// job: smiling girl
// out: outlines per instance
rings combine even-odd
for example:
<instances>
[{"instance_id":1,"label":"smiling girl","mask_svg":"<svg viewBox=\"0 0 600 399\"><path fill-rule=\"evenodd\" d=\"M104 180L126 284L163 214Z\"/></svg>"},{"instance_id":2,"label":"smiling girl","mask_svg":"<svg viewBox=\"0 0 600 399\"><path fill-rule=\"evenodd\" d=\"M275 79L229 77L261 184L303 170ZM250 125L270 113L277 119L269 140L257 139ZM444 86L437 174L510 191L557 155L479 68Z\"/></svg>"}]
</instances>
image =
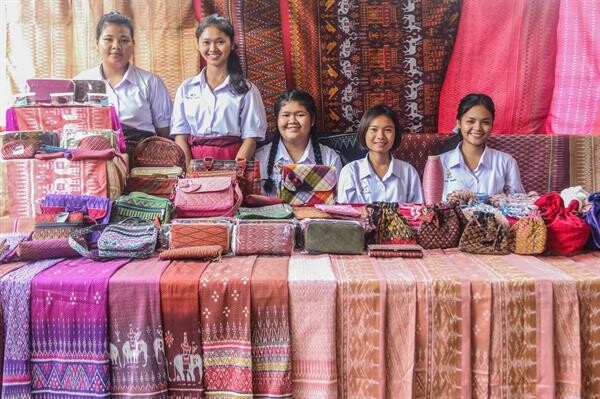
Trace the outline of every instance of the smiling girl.
<instances>
[{"instance_id":1,"label":"smiling girl","mask_svg":"<svg viewBox=\"0 0 600 399\"><path fill-rule=\"evenodd\" d=\"M396 115L392 109L384 105L378 105L369 109L363 116L358 127L357 142L364 148L369 149L366 157L347 164L341 171L338 183L338 193L337 202L342 203L369 203L378 202L423 203L423 198L421 184L418 174L414 167L406 162L394 158L393 153L400 145L401 135Z\"/></svg>"},{"instance_id":2,"label":"smiling girl","mask_svg":"<svg viewBox=\"0 0 600 399\"><path fill-rule=\"evenodd\" d=\"M450 140L451 150L440 155L444 170L444 189L443 198L445 199L450 192L461 189L467 189L476 193L489 196L500 193L521 193L525 191L521 183L519 170L516 160L509 154L493 149L486 145L492 130L495 113L494 103L490 97L484 94L472 93L462 98L457 111L457 127L461 130L456 137Z\"/></svg>"},{"instance_id":3,"label":"smiling girl","mask_svg":"<svg viewBox=\"0 0 600 399\"><path fill-rule=\"evenodd\" d=\"M206 65L198 75L183 82L177 91L171 123L171 135L175 137L175 141L184 151L188 163L191 158L211 157L218 159L252 158L256 147L256 141L264 138L267 126L265 110L261 96L256 86L244 78L234 39L234 30L230 20L215 13L204 18L197 28L196 33L198 50Z\"/></svg>"},{"instance_id":4,"label":"smiling girl","mask_svg":"<svg viewBox=\"0 0 600 399\"><path fill-rule=\"evenodd\" d=\"M135 66L130 62L134 47L134 31L132 22L128 17L117 12L111 12L102 16L96 27L96 37L98 50L102 58L100 65L77 75L74 79L84 79L103 80L106 84L109 103L114 106L127 138L134 135L148 136L156 133L167 138L169 134L169 128L172 106L172 102L164 82L156 75Z\"/></svg>"},{"instance_id":5,"label":"smiling girl","mask_svg":"<svg viewBox=\"0 0 600 399\"><path fill-rule=\"evenodd\" d=\"M275 197L277 187L281 179L281 169L284 164L322 164L335 167L338 176L342 167L340 157L333 149L318 143L316 135L316 107L313 99L307 92L292 90L283 93L275 103L274 110L277 120L277 130L271 143L260 148L256 153L256 160L260 162L260 169L263 176L263 194Z\"/></svg>"}]
</instances>

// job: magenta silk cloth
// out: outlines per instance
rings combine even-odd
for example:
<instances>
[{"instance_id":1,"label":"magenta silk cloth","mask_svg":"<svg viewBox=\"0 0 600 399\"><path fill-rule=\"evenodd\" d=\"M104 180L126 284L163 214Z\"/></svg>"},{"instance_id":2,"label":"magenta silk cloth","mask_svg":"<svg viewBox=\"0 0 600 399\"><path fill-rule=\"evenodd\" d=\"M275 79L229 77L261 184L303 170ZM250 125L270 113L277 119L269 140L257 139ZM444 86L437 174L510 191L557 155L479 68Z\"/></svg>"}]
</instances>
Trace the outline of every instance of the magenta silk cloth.
<instances>
[{"instance_id":1,"label":"magenta silk cloth","mask_svg":"<svg viewBox=\"0 0 600 399\"><path fill-rule=\"evenodd\" d=\"M129 397L133 396L156 399L167 398L167 385L166 364L160 303L160 277L170 262L160 260L156 257L134 260L121 268L111 278L109 284L109 354L111 362L111 384L110 389L112 397Z\"/></svg>"},{"instance_id":2,"label":"magenta silk cloth","mask_svg":"<svg viewBox=\"0 0 600 399\"><path fill-rule=\"evenodd\" d=\"M553 133L568 134L600 134L600 68L600 40L600 3L596 0L579 0L577 1L561 1L557 37L558 44L556 62L554 94L546 126L546 130Z\"/></svg>"},{"instance_id":3,"label":"magenta silk cloth","mask_svg":"<svg viewBox=\"0 0 600 399\"><path fill-rule=\"evenodd\" d=\"M62 258L35 262L13 271L0 279L0 302L2 306L4 333L6 340L0 343L4 346L3 357L2 384L1 396L5 398L30 398L31 383L30 358L31 354L30 333L30 289L32 279L39 273L62 261Z\"/></svg>"},{"instance_id":4,"label":"magenta silk cloth","mask_svg":"<svg viewBox=\"0 0 600 399\"><path fill-rule=\"evenodd\" d=\"M109 279L119 268L128 263L129 259L117 259L104 262L98 262L87 259L65 260L33 278L31 289L32 379L32 397L48 399L55 398L66 398L109 397L109 365L107 328L108 288Z\"/></svg>"},{"instance_id":5,"label":"magenta silk cloth","mask_svg":"<svg viewBox=\"0 0 600 399\"><path fill-rule=\"evenodd\" d=\"M495 102L494 133L532 133L543 132L552 97L555 70L556 46L556 33L560 0L531 1L527 0L498 0L492 1L464 0L462 5L458 33L440 96L438 131L442 133L450 133L456 124L456 113L461 97L473 92L489 94ZM570 7L571 2L563 1L564 7Z\"/></svg>"}]
</instances>

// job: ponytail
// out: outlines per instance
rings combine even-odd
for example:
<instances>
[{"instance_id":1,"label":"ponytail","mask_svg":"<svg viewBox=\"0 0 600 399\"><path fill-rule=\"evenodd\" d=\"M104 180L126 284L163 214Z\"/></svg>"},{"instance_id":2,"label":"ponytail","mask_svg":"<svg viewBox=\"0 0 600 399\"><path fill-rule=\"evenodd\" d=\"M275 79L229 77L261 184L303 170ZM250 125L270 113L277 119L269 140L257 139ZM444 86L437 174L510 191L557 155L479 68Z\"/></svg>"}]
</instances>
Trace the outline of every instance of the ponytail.
<instances>
[{"instance_id":1,"label":"ponytail","mask_svg":"<svg viewBox=\"0 0 600 399\"><path fill-rule=\"evenodd\" d=\"M272 192L274 187L274 182L272 178L272 174L276 155L281 137L278 130L275 134L271 143L267 167L267 178L264 183L263 186L264 191L268 194Z\"/></svg>"}]
</instances>

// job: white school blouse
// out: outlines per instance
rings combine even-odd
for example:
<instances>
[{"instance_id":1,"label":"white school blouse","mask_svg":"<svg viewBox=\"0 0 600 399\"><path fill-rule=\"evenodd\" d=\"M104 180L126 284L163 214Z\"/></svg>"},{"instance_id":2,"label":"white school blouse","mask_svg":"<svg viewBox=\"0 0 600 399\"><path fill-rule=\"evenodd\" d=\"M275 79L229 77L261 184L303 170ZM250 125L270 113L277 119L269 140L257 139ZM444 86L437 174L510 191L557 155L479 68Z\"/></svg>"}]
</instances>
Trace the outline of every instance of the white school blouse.
<instances>
[{"instance_id":1,"label":"white school blouse","mask_svg":"<svg viewBox=\"0 0 600 399\"><path fill-rule=\"evenodd\" d=\"M337 202L342 203L370 203L382 201L387 202L414 203L424 203L420 178L415 168L407 162L393 158L388 170L381 180L370 166L367 153L366 157L352 162L343 167L338 182L338 191Z\"/></svg>"},{"instance_id":2,"label":"white school blouse","mask_svg":"<svg viewBox=\"0 0 600 399\"><path fill-rule=\"evenodd\" d=\"M139 68L130 63L122 80L114 88L110 86L102 71L102 64L77 75L74 79L86 79L101 80L105 82L109 103L114 106L120 121L125 126L145 131L156 132L156 128L168 127L171 119L172 102L167 89L161 78L154 74Z\"/></svg>"},{"instance_id":3,"label":"white school blouse","mask_svg":"<svg viewBox=\"0 0 600 399\"><path fill-rule=\"evenodd\" d=\"M484 193L490 196L499 193L521 193L525 192L521 182L520 174L517 162L510 154L486 146L478 164L475 170L472 172L466 164L460 148L462 143L460 143L455 149L447 152L440 155L444 171L444 185L443 198L446 199L448 193L460 189L467 189L476 193Z\"/></svg>"},{"instance_id":4,"label":"white school blouse","mask_svg":"<svg viewBox=\"0 0 600 399\"><path fill-rule=\"evenodd\" d=\"M205 68L199 74L184 81L179 87L176 94L171 121L171 135L192 135L208 138L213 137L234 136L242 139L253 138L260 140L264 139L267 125L265 108L258 88L253 84L249 82L250 90L243 95L239 95L232 92L229 84L230 80L229 75L222 84L212 90L206 81Z\"/></svg>"},{"instance_id":5,"label":"white school blouse","mask_svg":"<svg viewBox=\"0 0 600 399\"><path fill-rule=\"evenodd\" d=\"M264 183L268 178L267 169L270 151L272 147L272 142L258 149L255 154L255 160L259 162L262 182L261 185L262 194L270 196L276 196L279 185L281 181L281 172L284 165L294 163L283 142L280 140L278 146L273 165L273 170L271 176L274 183L272 192L266 192L263 187ZM338 180L342 167L342 163L338 154L332 148L319 144L321 152L322 164L335 167ZM309 141L302 156L295 164L316 164L311 138Z\"/></svg>"}]
</instances>

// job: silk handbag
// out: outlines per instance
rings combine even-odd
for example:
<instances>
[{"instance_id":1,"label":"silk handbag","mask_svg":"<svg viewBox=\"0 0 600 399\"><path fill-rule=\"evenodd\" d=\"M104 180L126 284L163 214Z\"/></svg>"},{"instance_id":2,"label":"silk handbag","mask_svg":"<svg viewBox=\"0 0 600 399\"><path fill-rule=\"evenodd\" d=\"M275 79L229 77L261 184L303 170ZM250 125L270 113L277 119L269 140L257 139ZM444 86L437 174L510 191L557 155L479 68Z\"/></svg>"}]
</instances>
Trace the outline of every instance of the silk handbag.
<instances>
[{"instance_id":1,"label":"silk handbag","mask_svg":"<svg viewBox=\"0 0 600 399\"><path fill-rule=\"evenodd\" d=\"M36 152L40 150L43 145L54 146L58 146L58 138L57 134L51 131L37 130L33 130L29 131L8 131L0 133L0 148L2 159L22 159L33 158Z\"/></svg>"},{"instance_id":2,"label":"silk handbag","mask_svg":"<svg viewBox=\"0 0 600 399\"><path fill-rule=\"evenodd\" d=\"M464 252L479 254L504 255L510 253L513 246L510 235L506 229L497 222L494 213L475 211L472 218L468 223L461 237L459 244L459 249Z\"/></svg>"},{"instance_id":3,"label":"silk handbag","mask_svg":"<svg viewBox=\"0 0 600 399\"><path fill-rule=\"evenodd\" d=\"M173 141L169 139L157 136L151 136L140 141L136 146L133 155L132 163L134 167L170 167L175 166L179 167L184 171L186 167L185 155L182 149Z\"/></svg>"},{"instance_id":4,"label":"silk handbag","mask_svg":"<svg viewBox=\"0 0 600 399\"><path fill-rule=\"evenodd\" d=\"M179 179L176 189L174 202L176 214L180 217L203 217L226 216L232 216L242 203L242 194L234 176L213 176L211 177L187 178Z\"/></svg>"},{"instance_id":5,"label":"silk handbag","mask_svg":"<svg viewBox=\"0 0 600 399\"><path fill-rule=\"evenodd\" d=\"M35 93L34 100L38 103L51 103L51 94L56 93L74 93L75 87L73 80L67 79L43 78L26 79L26 84L27 92L31 93Z\"/></svg>"},{"instance_id":6,"label":"silk handbag","mask_svg":"<svg viewBox=\"0 0 600 399\"><path fill-rule=\"evenodd\" d=\"M283 166L281 186L277 195L291 205L335 204L335 189L337 182L336 168L332 166L322 165L311 165L289 164Z\"/></svg>"},{"instance_id":7,"label":"silk handbag","mask_svg":"<svg viewBox=\"0 0 600 399\"><path fill-rule=\"evenodd\" d=\"M257 161L247 161L246 159L230 160L216 160L212 158L206 158L202 159L192 159L188 166L187 177L198 177L205 176L205 172L222 171L228 171L235 172L236 177L241 190L244 196L253 194L260 195L261 191L260 183L261 179L260 172L260 163Z\"/></svg>"},{"instance_id":8,"label":"silk handbag","mask_svg":"<svg viewBox=\"0 0 600 399\"><path fill-rule=\"evenodd\" d=\"M71 194L48 194L39 202L43 214L53 214L68 213L69 215L78 212L93 219L98 224L108 223L110 217L112 205L110 199L104 197L87 195Z\"/></svg>"},{"instance_id":9,"label":"silk handbag","mask_svg":"<svg viewBox=\"0 0 600 399\"><path fill-rule=\"evenodd\" d=\"M213 245L217 245L223 248L224 252L228 252L230 247L230 224L226 222L217 222L215 223L198 221L193 223L179 223L175 222L171 224L169 249L174 249L190 247Z\"/></svg>"},{"instance_id":10,"label":"silk handbag","mask_svg":"<svg viewBox=\"0 0 600 399\"><path fill-rule=\"evenodd\" d=\"M96 150L102 150L110 148L113 148L120 153L117 133L111 129L86 129L74 127L69 127L65 126L61 135L60 142L60 147L68 149L81 148Z\"/></svg>"},{"instance_id":11,"label":"silk handbag","mask_svg":"<svg viewBox=\"0 0 600 399\"><path fill-rule=\"evenodd\" d=\"M161 224L169 223L173 210L173 206L170 200L140 192L131 192L130 194L121 196L114 202L110 220L113 222L119 222L132 217L139 218L150 221L154 221L157 217Z\"/></svg>"},{"instance_id":12,"label":"silk handbag","mask_svg":"<svg viewBox=\"0 0 600 399\"><path fill-rule=\"evenodd\" d=\"M127 184L127 192L141 192L152 195L165 198L170 198L177 184L178 177L183 176L183 170L177 166L171 167L138 167L131 169Z\"/></svg>"},{"instance_id":13,"label":"silk handbag","mask_svg":"<svg viewBox=\"0 0 600 399\"><path fill-rule=\"evenodd\" d=\"M233 230L232 248L234 255L290 255L294 249L295 237L295 224L291 221L240 221L234 225Z\"/></svg>"},{"instance_id":14,"label":"silk handbag","mask_svg":"<svg viewBox=\"0 0 600 399\"><path fill-rule=\"evenodd\" d=\"M240 219L290 219L294 217L294 212L291 206L287 204L277 204L275 205L271 205L260 207L255 207L251 208L247 207L240 207L237 212L236 217Z\"/></svg>"},{"instance_id":15,"label":"silk handbag","mask_svg":"<svg viewBox=\"0 0 600 399\"><path fill-rule=\"evenodd\" d=\"M365 243L364 236L364 230L360 222L335 220L317 220L307 219L303 224L304 251L313 254L323 253L340 254L360 254L363 252Z\"/></svg>"},{"instance_id":16,"label":"silk handbag","mask_svg":"<svg viewBox=\"0 0 600 399\"><path fill-rule=\"evenodd\" d=\"M75 101L80 103L84 103L88 102L88 93L93 94L102 93L106 93L106 83L101 80L82 80L78 79L73 81L74 85Z\"/></svg>"},{"instance_id":17,"label":"silk handbag","mask_svg":"<svg viewBox=\"0 0 600 399\"><path fill-rule=\"evenodd\" d=\"M403 215L399 213L399 207L398 203L392 203L379 202L367 205L370 223L375 229L375 234L372 240L376 244L414 244L416 240L414 231L408 221Z\"/></svg>"},{"instance_id":18,"label":"silk handbag","mask_svg":"<svg viewBox=\"0 0 600 399\"><path fill-rule=\"evenodd\" d=\"M467 221L458 204L453 202L449 203L442 203L423 208L420 216L421 224L417 232L417 243L426 249L441 249L457 247L464 229L466 227Z\"/></svg>"},{"instance_id":19,"label":"silk handbag","mask_svg":"<svg viewBox=\"0 0 600 399\"><path fill-rule=\"evenodd\" d=\"M149 258L155 250L157 241L158 229L152 222L141 220L134 223L122 223L107 225L95 225L78 230L72 233L69 238L69 245L82 256L94 259L103 259L123 257L128 258ZM101 231L100 237L97 243L97 249L93 250L89 250L85 241L86 236L97 231ZM83 243L78 242L83 239Z\"/></svg>"},{"instance_id":20,"label":"silk handbag","mask_svg":"<svg viewBox=\"0 0 600 399\"><path fill-rule=\"evenodd\" d=\"M528 255L536 255L541 254L546 250L547 240L547 227L538 209L530 213L526 216L520 219L512 226L510 230L514 240L514 247L512 251L517 254Z\"/></svg>"}]
</instances>

